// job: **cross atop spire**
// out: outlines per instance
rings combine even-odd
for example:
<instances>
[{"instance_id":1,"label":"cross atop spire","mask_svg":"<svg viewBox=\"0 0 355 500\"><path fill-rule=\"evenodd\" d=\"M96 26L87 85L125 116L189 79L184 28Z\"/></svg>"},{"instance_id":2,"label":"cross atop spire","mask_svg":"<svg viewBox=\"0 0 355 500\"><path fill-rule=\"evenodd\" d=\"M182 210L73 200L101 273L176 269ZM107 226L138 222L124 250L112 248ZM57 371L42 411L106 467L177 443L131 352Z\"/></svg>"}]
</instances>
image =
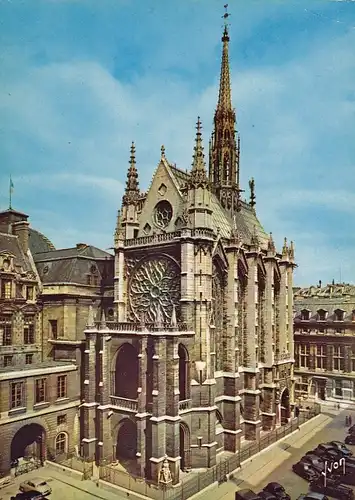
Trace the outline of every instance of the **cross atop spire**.
<instances>
[{"instance_id":1,"label":"cross atop spire","mask_svg":"<svg viewBox=\"0 0 355 500\"><path fill-rule=\"evenodd\" d=\"M227 21L230 16L227 10L228 8L228 4L224 4L225 12L223 16L224 21L224 29L222 39L223 44L222 57L221 69L220 78L219 95L218 99L217 110L231 111L232 109L231 89L230 78L229 55L229 37L228 26Z\"/></svg>"},{"instance_id":2,"label":"cross atop spire","mask_svg":"<svg viewBox=\"0 0 355 500\"><path fill-rule=\"evenodd\" d=\"M191 174L191 182L207 182L207 176L205 167L204 152L202 138L202 132L201 134L202 127L200 117L198 117L196 125L196 130L195 145L194 150L192 167Z\"/></svg>"},{"instance_id":3,"label":"cross atop spire","mask_svg":"<svg viewBox=\"0 0 355 500\"><path fill-rule=\"evenodd\" d=\"M129 166L127 174L126 186L124 199L129 200L135 199L139 193L138 172L136 166L135 149L135 145L132 141L130 152L130 157Z\"/></svg>"}]
</instances>

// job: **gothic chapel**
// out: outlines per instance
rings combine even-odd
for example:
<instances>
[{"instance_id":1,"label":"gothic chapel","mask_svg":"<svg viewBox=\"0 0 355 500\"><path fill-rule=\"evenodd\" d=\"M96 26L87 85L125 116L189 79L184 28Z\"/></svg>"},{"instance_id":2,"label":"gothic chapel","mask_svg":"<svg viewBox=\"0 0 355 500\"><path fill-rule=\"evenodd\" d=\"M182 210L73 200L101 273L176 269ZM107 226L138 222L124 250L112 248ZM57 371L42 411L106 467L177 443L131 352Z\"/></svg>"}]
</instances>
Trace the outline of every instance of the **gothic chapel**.
<instances>
[{"instance_id":1,"label":"gothic chapel","mask_svg":"<svg viewBox=\"0 0 355 500\"><path fill-rule=\"evenodd\" d=\"M232 106L229 61L229 33L226 25L222 37L223 47L218 102L214 117L214 127L209 146L209 169L207 173L201 133L201 124L198 118L191 172L185 172L169 162L162 146L160 160L147 193L140 192L133 144L124 195L115 233L114 312L103 309L100 323L95 321L91 310L86 331L84 399L82 406L82 453L86 458L128 464L139 474L157 481L163 465L169 464L173 482L178 483L180 470L210 467L216 464L217 454L223 451L237 452L242 440L259 440L260 430L270 430L290 419L294 388L294 364L292 289L294 264L294 247L285 240L281 253L277 251L271 234L266 234L256 215L253 179L250 183L250 202L242 201L239 180L239 136L236 131L236 115Z\"/></svg>"}]
</instances>

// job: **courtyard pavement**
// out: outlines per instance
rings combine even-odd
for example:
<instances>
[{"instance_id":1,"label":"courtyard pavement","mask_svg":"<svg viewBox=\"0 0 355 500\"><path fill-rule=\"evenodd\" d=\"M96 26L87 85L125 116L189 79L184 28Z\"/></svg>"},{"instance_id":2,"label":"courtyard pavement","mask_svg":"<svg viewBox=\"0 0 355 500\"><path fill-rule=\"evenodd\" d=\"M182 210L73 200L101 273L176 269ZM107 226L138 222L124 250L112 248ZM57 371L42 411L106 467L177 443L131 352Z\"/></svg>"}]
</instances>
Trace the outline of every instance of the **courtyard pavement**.
<instances>
[{"instance_id":1,"label":"courtyard pavement","mask_svg":"<svg viewBox=\"0 0 355 500\"><path fill-rule=\"evenodd\" d=\"M270 482L278 482L282 484L293 500L303 493L307 493L309 483L292 472L292 465L298 461L306 452L314 448L320 443L335 440L343 441L346 434L345 421L345 415L351 415L355 423L355 411L354 407L348 408L335 409L333 405L323 405L322 413L304 425L297 431L271 446L242 464L241 468L235 472L229 480L217 487L211 487L195 495L193 500L230 500L234 498L235 491L246 488L250 488L257 493ZM355 446L348 446L352 450L355 456Z\"/></svg>"},{"instance_id":2,"label":"courtyard pavement","mask_svg":"<svg viewBox=\"0 0 355 500\"><path fill-rule=\"evenodd\" d=\"M62 470L56 471L48 467L43 467L35 471L30 472L14 478L14 482L10 485L4 488L0 489L0 500L9 500L11 496L19 493L19 484L31 478L38 477L45 479L52 489L52 493L49 495L48 500L88 500L92 499L109 500L122 500L127 499L127 495L123 492L112 493L97 487L95 483L89 480L83 481L64 472Z\"/></svg>"}]
</instances>

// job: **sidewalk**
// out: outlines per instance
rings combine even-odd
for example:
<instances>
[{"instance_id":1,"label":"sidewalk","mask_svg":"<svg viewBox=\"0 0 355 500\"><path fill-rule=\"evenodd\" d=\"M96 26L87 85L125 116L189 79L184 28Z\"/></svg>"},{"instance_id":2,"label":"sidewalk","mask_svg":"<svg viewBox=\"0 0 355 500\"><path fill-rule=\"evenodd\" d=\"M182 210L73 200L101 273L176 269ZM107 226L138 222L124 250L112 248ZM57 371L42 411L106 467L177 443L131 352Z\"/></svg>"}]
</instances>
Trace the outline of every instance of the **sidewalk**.
<instances>
[{"instance_id":1,"label":"sidewalk","mask_svg":"<svg viewBox=\"0 0 355 500\"><path fill-rule=\"evenodd\" d=\"M301 425L299 429L265 449L258 454L252 457L241 464L242 467L229 476L234 481L229 481L219 486L214 485L190 498L197 500L200 498L204 500L230 500L236 490L260 484L272 472L290 457L289 448L300 448L306 444L308 440L329 424L334 418L330 415L321 414L309 421ZM243 485L244 481L248 483Z\"/></svg>"}]
</instances>

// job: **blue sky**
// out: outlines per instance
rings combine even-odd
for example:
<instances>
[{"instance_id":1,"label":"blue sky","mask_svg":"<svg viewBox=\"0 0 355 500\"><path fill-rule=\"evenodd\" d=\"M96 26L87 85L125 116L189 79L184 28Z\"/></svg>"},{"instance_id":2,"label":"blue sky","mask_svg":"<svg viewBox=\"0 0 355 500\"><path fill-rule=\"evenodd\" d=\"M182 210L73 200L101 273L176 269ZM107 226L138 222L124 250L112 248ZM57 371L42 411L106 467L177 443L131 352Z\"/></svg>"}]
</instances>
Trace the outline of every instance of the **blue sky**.
<instances>
[{"instance_id":1,"label":"blue sky","mask_svg":"<svg viewBox=\"0 0 355 500\"><path fill-rule=\"evenodd\" d=\"M90 243L105 249L112 246L116 212L121 203L131 141L135 140L141 188L146 189L160 157L160 145L165 144L167 158L185 170L191 166L196 117L200 114L204 129L204 142L208 144L216 102L220 63L223 2L215 0L100 0L3 0L0 4L0 208L7 209L9 177L12 173L14 184L13 207L29 214L32 226L46 234L57 248L74 245L78 242ZM241 181L245 189L250 177L255 177L258 216L267 231L271 231L280 248L284 236L295 241L297 263L296 284L302 285L333 280L354 282L355 210L354 182L355 178L355 1L231 0L230 4L232 93L241 139Z\"/></svg>"}]
</instances>

